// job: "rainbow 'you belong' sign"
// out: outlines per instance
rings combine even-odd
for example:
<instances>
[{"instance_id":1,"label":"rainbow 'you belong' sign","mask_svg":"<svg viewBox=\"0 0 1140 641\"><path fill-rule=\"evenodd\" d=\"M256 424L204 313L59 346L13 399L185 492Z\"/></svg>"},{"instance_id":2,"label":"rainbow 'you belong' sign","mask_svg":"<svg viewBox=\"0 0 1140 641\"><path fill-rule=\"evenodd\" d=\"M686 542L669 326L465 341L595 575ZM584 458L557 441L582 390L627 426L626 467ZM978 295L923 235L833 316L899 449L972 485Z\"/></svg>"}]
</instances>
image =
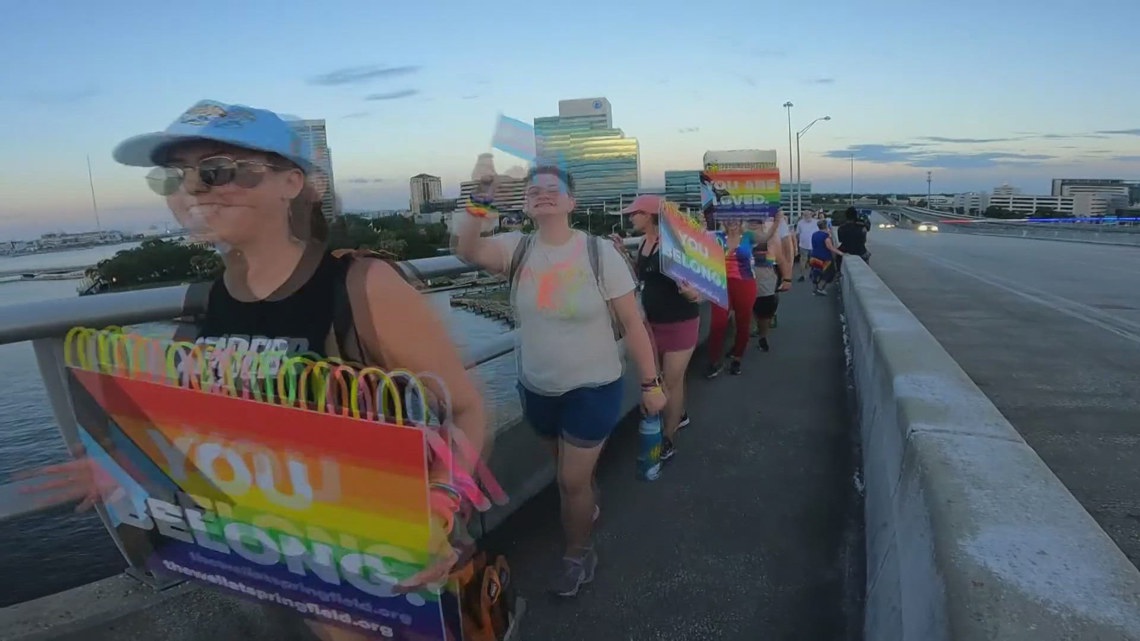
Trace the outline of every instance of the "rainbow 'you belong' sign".
<instances>
[{"instance_id":1,"label":"rainbow 'you belong' sign","mask_svg":"<svg viewBox=\"0 0 1140 641\"><path fill-rule=\"evenodd\" d=\"M684 283L693 287L703 296L722 308L728 309L727 277L724 252L721 246L700 222L683 214L673 203L666 202L659 213L661 236L661 270L679 284Z\"/></svg>"}]
</instances>

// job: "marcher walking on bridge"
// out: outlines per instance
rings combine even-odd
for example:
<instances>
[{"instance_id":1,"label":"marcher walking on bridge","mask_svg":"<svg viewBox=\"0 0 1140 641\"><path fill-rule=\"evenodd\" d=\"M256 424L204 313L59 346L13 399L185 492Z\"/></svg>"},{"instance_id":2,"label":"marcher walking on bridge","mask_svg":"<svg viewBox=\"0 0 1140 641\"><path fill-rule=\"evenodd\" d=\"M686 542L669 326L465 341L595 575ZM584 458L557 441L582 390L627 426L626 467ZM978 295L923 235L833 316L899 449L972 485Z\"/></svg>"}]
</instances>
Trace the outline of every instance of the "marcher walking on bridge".
<instances>
[{"instance_id":1,"label":"marcher walking on bridge","mask_svg":"<svg viewBox=\"0 0 1140 641\"><path fill-rule=\"evenodd\" d=\"M796 233L798 252L795 262L800 268L799 282L803 282L810 271L810 259L812 248L812 237L819 228L815 213L809 210L804 213L796 225Z\"/></svg>"},{"instance_id":2,"label":"marcher walking on bridge","mask_svg":"<svg viewBox=\"0 0 1140 641\"><path fill-rule=\"evenodd\" d=\"M650 194L637 197L623 212L629 215L633 228L644 235L637 251L635 263L637 275L642 286L641 300L656 348L668 398L664 413L661 461L672 459L677 431L690 422L685 410L685 374L699 338L700 322L699 293L688 284L676 282L662 271L660 249L660 213L666 205L665 199Z\"/></svg>"},{"instance_id":3,"label":"marcher walking on bridge","mask_svg":"<svg viewBox=\"0 0 1140 641\"><path fill-rule=\"evenodd\" d=\"M825 295L827 287L835 277L837 261L842 255L833 242L827 220L819 220L817 224L817 231L811 236L811 254L810 258L811 278L813 285L813 293L817 295Z\"/></svg>"},{"instance_id":4,"label":"marcher walking on bridge","mask_svg":"<svg viewBox=\"0 0 1140 641\"><path fill-rule=\"evenodd\" d=\"M481 238L482 223L495 216L493 196L500 177L495 173L490 154L481 156L473 177L479 184L465 215L456 216L456 255L490 272L507 278L519 327L516 353L522 409L530 425L549 443L556 459L566 546L561 566L549 586L554 594L570 597L593 579L598 560L591 533L598 509L593 480L600 451L621 418L624 389L622 356L615 331L624 333L625 343L639 371L644 411L650 415L662 412L667 402L650 338L635 295L635 282L626 260L610 241L571 228L570 215L576 206L573 176L555 166L536 166L525 177L524 208L537 230L533 235L516 232Z\"/></svg>"},{"instance_id":5,"label":"marcher walking on bridge","mask_svg":"<svg viewBox=\"0 0 1140 641\"><path fill-rule=\"evenodd\" d=\"M762 223L754 224L753 231L758 241L753 250L754 268L757 290L752 309L756 324L757 344L758 348L765 352L770 351L769 335L773 319L776 315L779 304L779 288L780 280L777 270L778 264L777 257L782 244L771 232L777 222L771 219ZM777 249L772 253L769 248Z\"/></svg>"},{"instance_id":6,"label":"marcher walking on bridge","mask_svg":"<svg viewBox=\"0 0 1140 641\"><path fill-rule=\"evenodd\" d=\"M203 100L179 116L165 131L137 136L120 143L112 155L123 165L152 168L146 182L163 199L177 221L194 236L219 248L225 264L225 273L210 285L205 316L192 334L178 337L214 347L215 367L238 369L239 363L254 363L240 369L241 383L266 389L273 372L294 355L284 345L321 359L336 357L348 362L435 374L447 390L426 379L424 383L440 398L450 397L449 415L474 447L482 449L486 432L483 402L444 324L428 302L387 262L355 256L336 257L329 249L319 184L328 184L305 141L276 113L258 109ZM458 558L447 539L455 524L454 511L441 513L433 506L433 538L440 561L404 587L419 588L445 579ZM432 506L454 503L459 492L449 485L452 470L432 467ZM370 638L310 620L309 627L324 641ZM344 307L339 306L338 292L344 292Z\"/></svg>"},{"instance_id":7,"label":"marcher walking on bridge","mask_svg":"<svg viewBox=\"0 0 1140 641\"><path fill-rule=\"evenodd\" d=\"M752 308L756 295L753 250L755 242L753 233L745 229L741 220L729 220L724 222L722 231L716 232L716 238L724 250L725 256L729 310L715 305L711 308L710 331L707 348L709 361L706 378L716 378L724 369L724 342L730 316L734 316L735 328L734 341L728 354L730 374L739 375L742 371L741 359L747 347L752 317Z\"/></svg>"}]
</instances>

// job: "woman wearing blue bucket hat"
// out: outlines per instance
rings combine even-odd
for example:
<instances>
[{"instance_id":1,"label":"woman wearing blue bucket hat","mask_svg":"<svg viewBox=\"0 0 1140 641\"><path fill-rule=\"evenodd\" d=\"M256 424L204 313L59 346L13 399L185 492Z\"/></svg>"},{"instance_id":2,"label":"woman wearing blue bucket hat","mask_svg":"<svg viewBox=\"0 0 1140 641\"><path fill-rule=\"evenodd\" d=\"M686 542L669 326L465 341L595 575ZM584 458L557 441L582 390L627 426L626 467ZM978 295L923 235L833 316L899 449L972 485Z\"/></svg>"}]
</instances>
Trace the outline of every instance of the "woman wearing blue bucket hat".
<instances>
[{"instance_id":1,"label":"woman wearing blue bucket hat","mask_svg":"<svg viewBox=\"0 0 1140 641\"><path fill-rule=\"evenodd\" d=\"M441 382L435 396L450 399L447 416L477 450L483 450L486 418L481 398L439 316L391 264L354 255L336 256L327 246L328 227L320 206L328 175L293 125L271 111L202 100L180 115L166 130L128 138L113 150L113 159L125 165L152 168L145 179L152 190L164 197L175 218L196 238L217 245L225 260L225 274L210 286L206 312L191 339L227 353L227 359L253 359L260 376L271 376L287 357L304 354L414 372L432 372ZM432 529L439 562L391 590L395 594L443 582L459 556L448 542L450 515ZM91 465L82 459L40 473L71 478L70 498L89 498L94 491L84 471ZM369 638L321 623L309 625L323 640ZM432 492L454 498L454 488L443 481L432 483Z\"/></svg>"}]
</instances>

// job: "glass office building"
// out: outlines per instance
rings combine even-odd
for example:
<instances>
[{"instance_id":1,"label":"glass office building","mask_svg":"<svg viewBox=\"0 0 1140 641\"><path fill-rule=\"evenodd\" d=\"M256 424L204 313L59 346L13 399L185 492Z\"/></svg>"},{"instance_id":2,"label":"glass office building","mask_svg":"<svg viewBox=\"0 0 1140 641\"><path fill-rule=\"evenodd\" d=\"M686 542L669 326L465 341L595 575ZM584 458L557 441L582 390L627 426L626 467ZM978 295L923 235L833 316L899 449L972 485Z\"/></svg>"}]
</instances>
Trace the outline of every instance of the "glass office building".
<instances>
[{"instance_id":1,"label":"glass office building","mask_svg":"<svg viewBox=\"0 0 1140 641\"><path fill-rule=\"evenodd\" d=\"M794 209L793 202L795 198L796 183L781 183L781 207L786 215L791 215ZM804 210L812 208L812 182L800 182L802 206Z\"/></svg>"},{"instance_id":2,"label":"glass office building","mask_svg":"<svg viewBox=\"0 0 1140 641\"><path fill-rule=\"evenodd\" d=\"M535 118L536 149L539 163L559 165L573 176L576 186L576 198L579 210L604 205L608 211L616 209L637 195L639 187L639 144L636 138L626 137L621 129L611 127L608 107L596 113ZM566 112L560 102L560 113Z\"/></svg>"},{"instance_id":3,"label":"glass office building","mask_svg":"<svg viewBox=\"0 0 1140 641\"><path fill-rule=\"evenodd\" d=\"M676 204L683 210L688 210L692 213L701 212L700 170L672 170L665 172L665 194L666 199Z\"/></svg>"}]
</instances>

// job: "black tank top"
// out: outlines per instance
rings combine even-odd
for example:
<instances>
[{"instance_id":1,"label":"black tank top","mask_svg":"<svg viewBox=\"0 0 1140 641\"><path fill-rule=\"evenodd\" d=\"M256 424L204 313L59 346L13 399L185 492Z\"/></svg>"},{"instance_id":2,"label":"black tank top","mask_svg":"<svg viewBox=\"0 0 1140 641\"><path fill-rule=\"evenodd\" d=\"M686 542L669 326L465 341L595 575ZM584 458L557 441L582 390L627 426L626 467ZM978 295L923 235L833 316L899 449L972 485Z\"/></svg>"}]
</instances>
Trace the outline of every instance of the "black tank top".
<instances>
[{"instance_id":1,"label":"black tank top","mask_svg":"<svg viewBox=\"0 0 1140 641\"><path fill-rule=\"evenodd\" d=\"M699 317L700 311L699 304L689 301L679 291L676 282L662 272L658 241L649 255L644 255L640 249L637 254L636 267L637 276L642 283L641 301L648 321L652 323L669 323L689 320Z\"/></svg>"},{"instance_id":2,"label":"black tank top","mask_svg":"<svg viewBox=\"0 0 1140 641\"><path fill-rule=\"evenodd\" d=\"M222 278L214 282L210 289L205 317L200 324L196 343L212 346L217 350L234 350L227 358L231 364L242 363L247 373L254 366L261 374L258 378L276 376L280 363L287 358L307 354L316 359L329 357L327 344L334 321L336 288L345 275L347 261L339 260L326 250L309 279L299 286L293 281L282 287L295 290L283 296L271 296L264 300L248 302L237 299L231 294Z\"/></svg>"}]
</instances>

